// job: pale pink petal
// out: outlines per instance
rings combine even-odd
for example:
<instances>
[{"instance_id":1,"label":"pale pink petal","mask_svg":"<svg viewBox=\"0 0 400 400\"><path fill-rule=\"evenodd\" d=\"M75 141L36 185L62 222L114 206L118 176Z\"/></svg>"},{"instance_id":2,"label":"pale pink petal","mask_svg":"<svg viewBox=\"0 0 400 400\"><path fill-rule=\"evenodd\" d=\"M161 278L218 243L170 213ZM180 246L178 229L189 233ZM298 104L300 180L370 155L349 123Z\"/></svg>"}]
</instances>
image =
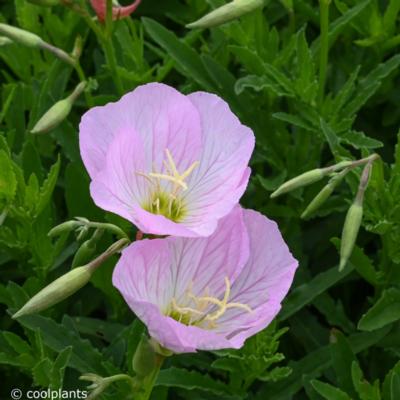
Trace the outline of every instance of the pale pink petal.
<instances>
[{"instance_id":1,"label":"pale pink petal","mask_svg":"<svg viewBox=\"0 0 400 400\"><path fill-rule=\"evenodd\" d=\"M203 137L203 147L199 165L190 177L188 183L189 189L185 194L189 210L185 223L192 225L200 224L205 219L218 219L228 214L232 209L244 192L247 185L249 171L247 167L252 152L254 148L254 135L249 128L241 124L237 117L232 113L227 103L215 95L203 92L197 92L188 96L200 113Z\"/></svg>"},{"instance_id":2,"label":"pale pink petal","mask_svg":"<svg viewBox=\"0 0 400 400\"><path fill-rule=\"evenodd\" d=\"M169 150L173 156L179 170L184 171L198 158L201 148L201 133L200 118L198 112L189 99L174 89L166 85L157 83L150 83L139 87L124 96L117 103L110 103L102 107L95 107L88 111L82 118L80 126L80 145L82 158L89 173L92 178L104 168L106 155L113 140L121 133L128 134L135 132L142 142L141 152L145 162L143 172L151 172L154 167L155 172L162 172L164 168L162 163L165 158L165 149Z\"/></svg>"},{"instance_id":3,"label":"pale pink petal","mask_svg":"<svg viewBox=\"0 0 400 400\"><path fill-rule=\"evenodd\" d=\"M266 327L278 313L281 303L291 286L298 263L291 254L279 231L277 224L259 213L252 210L244 210L244 218L250 241L250 255L247 263L233 285L230 301L245 304L252 308L252 313L239 309L230 309L221 317L217 331L226 334L231 331L230 339L242 342L249 336ZM236 339L232 333L237 326L241 327L241 333Z\"/></svg>"}]
</instances>

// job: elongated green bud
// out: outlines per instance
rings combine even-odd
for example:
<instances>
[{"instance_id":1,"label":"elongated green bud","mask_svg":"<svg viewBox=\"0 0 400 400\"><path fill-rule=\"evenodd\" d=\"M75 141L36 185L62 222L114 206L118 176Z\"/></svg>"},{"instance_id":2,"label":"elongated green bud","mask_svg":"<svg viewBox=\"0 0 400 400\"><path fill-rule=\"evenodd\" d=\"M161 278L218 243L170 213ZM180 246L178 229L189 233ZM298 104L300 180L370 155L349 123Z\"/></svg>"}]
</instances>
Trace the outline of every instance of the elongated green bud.
<instances>
[{"instance_id":1,"label":"elongated green bud","mask_svg":"<svg viewBox=\"0 0 400 400\"><path fill-rule=\"evenodd\" d=\"M64 99L59 101L52 106L39 120L35 125L31 131L32 134L41 134L46 133L59 125L69 114L71 110L73 104L77 97L81 94L84 89L86 84L85 82L81 82L75 89L71 95Z\"/></svg>"},{"instance_id":2,"label":"elongated green bud","mask_svg":"<svg viewBox=\"0 0 400 400\"><path fill-rule=\"evenodd\" d=\"M236 19L257 9L263 7L265 0L233 0L233 1L212 11L198 20L194 22L187 25L187 28L193 29L194 28L208 28L220 25Z\"/></svg>"},{"instance_id":3,"label":"elongated green bud","mask_svg":"<svg viewBox=\"0 0 400 400\"><path fill-rule=\"evenodd\" d=\"M94 234L91 238L82 243L75 255L72 262L72 268L82 265L89 261L94 254L96 250L98 241L101 237L104 231L99 229L97 229Z\"/></svg>"},{"instance_id":4,"label":"elongated green bud","mask_svg":"<svg viewBox=\"0 0 400 400\"><path fill-rule=\"evenodd\" d=\"M36 48L41 46L44 42L39 36L35 34L30 32L4 23L0 23L0 34L4 35L13 41L24 45L30 47Z\"/></svg>"},{"instance_id":5,"label":"elongated green bud","mask_svg":"<svg viewBox=\"0 0 400 400\"><path fill-rule=\"evenodd\" d=\"M349 209L346 216L342 234L341 242L340 257L339 271L343 270L351 255L355 244L359 229L361 225L363 213L363 199L365 191L367 187L372 164L372 162L368 162L364 168L355 200Z\"/></svg>"},{"instance_id":6,"label":"elongated green bud","mask_svg":"<svg viewBox=\"0 0 400 400\"><path fill-rule=\"evenodd\" d=\"M51 283L30 299L12 318L18 318L24 315L32 314L46 309L60 302L73 294L85 285L90 279L94 270L91 265L86 265L72 270Z\"/></svg>"},{"instance_id":7,"label":"elongated green bud","mask_svg":"<svg viewBox=\"0 0 400 400\"><path fill-rule=\"evenodd\" d=\"M74 230L80 226L82 225L77 221L75 221L71 220L73 221L68 221L58 225L52 228L48 233L48 237L53 237L58 236L66 232L68 232Z\"/></svg>"},{"instance_id":8,"label":"elongated green bud","mask_svg":"<svg viewBox=\"0 0 400 400\"><path fill-rule=\"evenodd\" d=\"M45 6L49 7L54 6L60 4L60 0L26 0L29 2L36 5Z\"/></svg>"},{"instance_id":9,"label":"elongated green bud","mask_svg":"<svg viewBox=\"0 0 400 400\"><path fill-rule=\"evenodd\" d=\"M324 186L321 190L310 203L302 214L300 218L305 219L311 215L319 208L320 208L331 195L335 189L342 180L345 175L348 171L348 168L340 173L331 178L327 185Z\"/></svg>"},{"instance_id":10,"label":"elongated green bud","mask_svg":"<svg viewBox=\"0 0 400 400\"><path fill-rule=\"evenodd\" d=\"M361 205L353 203L349 209L346 216L341 239L340 260L339 271L343 270L352 252L358 233L361 224L363 212L363 208Z\"/></svg>"},{"instance_id":11,"label":"elongated green bud","mask_svg":"<svg viewBox=\"0 0 400 400\"><path fill-rule=\"evenodd\" d=\"M84 266L73 269L51 283L34 296L18 311L11 317L15 319L23 316L39 312L48 308L60 302L73 294L88 283L94 271L105 261L111 256L119 251L126 246L129 241L125 239L121 239L112 245L103 253L91 262Z\"/></svg>"},{"instance_id":12,"label":"elongated green bud","mask_svg":"<svg viewBox=\"0 0 400 400\"><path fill-rule=\"evenodd\" d=\"M270 198L275 198L283 194L294 190L298 188L306 186L316 182L323 178L326 175L324 169L313 169L315 170L308 171L288 181L283 184L275 191L271 194Z\"/></svg>"}]
</instances>

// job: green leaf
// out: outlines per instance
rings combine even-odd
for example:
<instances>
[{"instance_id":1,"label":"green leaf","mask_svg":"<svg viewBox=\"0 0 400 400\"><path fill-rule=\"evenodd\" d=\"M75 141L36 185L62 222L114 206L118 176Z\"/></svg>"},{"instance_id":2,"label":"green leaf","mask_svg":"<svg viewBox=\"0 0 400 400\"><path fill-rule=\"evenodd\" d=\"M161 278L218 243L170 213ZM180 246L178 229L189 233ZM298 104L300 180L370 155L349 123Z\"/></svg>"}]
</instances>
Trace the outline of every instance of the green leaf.
<instances>
[{"instance_id":1,"label":"green leaf","mask_svg":"<svg viewBox=\"0 0 400 400\"><path fill-rule=\"evenodd\" d=\"M176 35L154 20L147 18L142 18L143 24L147 32L155 42L157 42L167 53L172 59L182 67L189 77L193 78L197 82L205 89L213 92L214 86L212 82L211 82L208 74L198 54L188 45L178 39Z\"/></svg>"},{"instance_id":2,"label":"green leaf","mask_svg":"<svg viewBox=\"0 0 400 400\"><path fill-rule=\"evenodd\" d=\"M7 202L11 201L14 197L16 192L17 186L17 182L15 174L11 160L5 150L0 150L0 200L6 200Z\"/></svg>"},{"instance_id":3,"label":"green leaf","mask_svg":"<svg viewBox=\"0 0 400 400\"><path fill-rule=\"evenodd\" d=\"M53 389L58 389L63 387L63 383L65 370L69 362L72 352L72 346L69 346L60 352L55 360L52 368L51 373L50 387Z\"/></svg>"},{"instance_id":4,"label":"green leaf","mask_svg":"<svg viewBox=\"0 0 400 400\"><path fill-rule=\"evenodd\" d=\"M366 136L363 132L355 131L352 130L340 135L340 140L345 143L350 145L357 149L373 149L383 147L383 143L380 141Z\"/></svg>"},{"instance_id":5,"label":"green leaf","mask_svg":"<svg viewBox=\"0 0 400 400\"><path fill-rule=\"evenodd\" d=\"M351 263L346 269L339 273L337 266L319 274L310 281L302 285L295 288L285 300L282 310L278 316L279 320L285 320L309 303L313 301L316 297L328 289L347 276L355 268Z\"/></svg>"},{"instance_id":6,"label":"green leaf","mask_svg":"<svg viewBox=\"0 0 400 400\"><path fill-rule=\"evenodd\" d=\"M59 156L57 161L51 168L48 175L41 188L36 209L36 215L40 215L41 213L50 201L52 195L57 182L61 162Z\"/></svg>"},{"instance_id":7,"label":"green leaf","mask_svg":"<svg viewBox=\"0 0 400 400\"><path fill-rule=\"evenodd\" d=\"M363 373L357 361L352 362L352 378L354 386L361 400L381 400L380 392L379 381L377 381L372 385L367 381L363 378Z\"/></svg>"},{"instance_id":8,"label":"green leaf","mask_svg":"<svg viewBox=\"0 0 400 400\"><path fill-rule=\"evenodd\" d=\"M351 400L351 399L346 393L335 387L331 385L317 380L312 380L311 383L313 387L324 399L331 400Z\"/></svg>"},{"instance_id":9,"label":"green leaf","mask_svg":"<svg viewBox=\"0 0 400 400\"><path fill-rule=\"evenodd\" d=\"M195 371L190 371L173 367L167 369L161 370L156 382L155 386L159 386L176 387L188 390L198 390L210 392L217 395L229 394L229 387L222 383L213 379L209 376Z\"/></svg>"},{"instance_id":10,"label":"green leaf","mask_svg":"<svg viewBox=\"0 0 400 400\"><path fill-rule=\"evenodd\" d=\"M363 315L358 324L358 329L366 331L372 331L383 327L400 319L400 290L396 288L390 288L385 290L384 290L381 296L375 304Z\"/></svg>"}]
</instances>

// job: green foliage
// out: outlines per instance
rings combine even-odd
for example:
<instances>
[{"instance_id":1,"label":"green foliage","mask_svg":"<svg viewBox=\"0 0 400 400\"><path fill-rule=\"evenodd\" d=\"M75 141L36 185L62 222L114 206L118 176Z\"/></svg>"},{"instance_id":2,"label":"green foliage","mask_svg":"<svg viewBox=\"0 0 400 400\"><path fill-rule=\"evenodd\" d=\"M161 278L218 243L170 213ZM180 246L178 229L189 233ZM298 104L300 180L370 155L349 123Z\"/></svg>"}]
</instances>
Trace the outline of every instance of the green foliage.
<instances>
[{"instance_id":1,"label":"green foliage","mask_svg":"<svg viewBox=\"0 0 400 400\"><path fill-rule=\"evenodd\" d=\"M184 26L226 2L214 0L144 0L132 17L115 21L110 30L87 16L94 15L87 0L73 1L77 8L65 6L41 7L24 0L14 0L0 5L0 21L28 30L68 53L80 54L75 44L83 43L76 69L52 53L0 41L0 265L1 269L0 302L2 307L0 345L1 398L9 398L12 387L86 389L78 375L92 373L103 377L118 374L133 375L132 358L145 327L134 317L112 285L111 276L117 257L110 259L94 275L91 283L67 300L40 315L30 315L15 321L9 317L40 289L75 266L94 258L119 237L135 235L133 225L96 207L90 197L89 180L79 155L78 128L80 117L89 108L115 100L138 85L152 81L162 81L186 93L201 90L219 94L256 136L256 149L251 161L252 177L242 204L276 220L289 246L300 263L294 283L274 324L247 341L242 349L177 355L167 359L156 382L153 399L227 399L396 400L400 398L400 143L399 83L400 79L399 28L400 0L335 0L330 2L327 41L321 40L319 1L266 1L264 7L229 23L205 30L187 30ZM374 163L363 205L364 216L356 244L344 271L338 272L338 252L344 216L357 191L361 168L351 170L309 221L299 217L327 181L297 189L277 199L268 198L283 182L310 170L332 165L345 159L358 160L375 152L381 157ZM84 79L90 88L78 99L66 120L43 136L33 136L29 133L48 108L66 96ZM114 228L83 223L77 231L71 228L49 238L48 232L55 226L76 217L111 224ZM127 382L114 382L99 396L102 400L132 398L132 389ZM328 43L328 63L322 95L320 73L324 43Z\"/></svg>"}]
</instances>

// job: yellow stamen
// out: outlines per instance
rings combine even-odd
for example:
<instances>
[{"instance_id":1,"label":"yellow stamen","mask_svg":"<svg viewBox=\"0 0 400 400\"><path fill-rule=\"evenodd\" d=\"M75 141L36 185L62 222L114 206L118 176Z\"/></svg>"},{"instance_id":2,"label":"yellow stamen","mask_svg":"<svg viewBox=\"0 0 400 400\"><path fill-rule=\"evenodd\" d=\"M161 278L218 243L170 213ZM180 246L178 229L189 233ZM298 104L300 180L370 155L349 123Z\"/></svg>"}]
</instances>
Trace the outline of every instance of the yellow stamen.
<instances>
[{"instance_id":1,"label":"yellow stamen","mask_svg":"<svg viewBox=\"0 0 400 400\"><path fill-rule=\"evenodd\" d=\"M200 162L196 161L186 170L181 174L177 170L176 166L171 154L168 149L165 150L168 161L168 163L164 161L164 165L166 169L167 174L158 173L152 172L148 175L155 178L162 179L172 182L176 185L182 187L183 190L187 190L188 186L184 180L191 174L194 169Z\"/></svg>"}]
</instances>

